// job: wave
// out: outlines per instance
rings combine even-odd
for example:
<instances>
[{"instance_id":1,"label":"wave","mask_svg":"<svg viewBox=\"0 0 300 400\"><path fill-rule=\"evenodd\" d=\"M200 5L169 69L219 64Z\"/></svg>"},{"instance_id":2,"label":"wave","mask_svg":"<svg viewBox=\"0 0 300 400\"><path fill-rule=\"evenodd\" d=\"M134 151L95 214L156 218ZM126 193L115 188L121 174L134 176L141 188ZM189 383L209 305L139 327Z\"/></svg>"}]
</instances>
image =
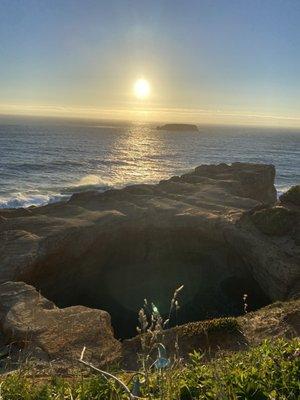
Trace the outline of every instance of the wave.
<instances>
[{"instance_id":1,"label":"wave","mask_svg":"<svg viewBox=\"0 0 300 400\"><path fill-rule=\"evenodd\" d=\"M68 200L70 196L68 196L61 194L53 194L49 195L41 194L34 194L18 193L12 197L8 199L0 199L0 208L24 208L32 206L40 206L57 202L64 201Z\"/></svg>"},{"instance_id":2,"label":"wave","mask_svg":"<svg viewBox=\"0 0 300 400\"><path fill-rule=\"evenodd\" d=\"M51 172L57 171L62 172L70 170L75 170L79 167L83 169L85 164L89 164L95 168L102 165L105 166L122 166L124 167L134 165L132 162L120 160L99 160L90 160L87 162L83 160L82 161L70 160L60 160L48 162L38 163L34 161L32 162L12 162L8 164L0 162L0 168L3 168L4 170L9 169L11 173L28 172L26 173L34 172L38 171Z\"/></svg>"},{"instance_id":3,"label":"wave","mask_svg":"<svg viewBox=\"0 0 300 400\"><path fill-rule=\"evenodd\" d=\"M102 160L98 162L100 163L98 164L107 165L113 165L111 166L115 165L122 166L135 165L132 162L119 160Z\"/></svg>"},{"instance_id":4,"label":"wave","mask_svg":"<svg viewBox=\"0 0 300 400\"><path fill-rule=\"evenodd\" d=\"M276 187L277 192L277 196L278 198L284 193L288 191L292 186L293 185L275 185Z\"/></svg>"},{"instance_id":5,"label":"wave","mask_svg":"<svg viewBox=\"0 0 300 400\"><path fill-rule=\"evenodd\" d=\"M7 208L23 208L33 206L40 206L44 205L58 202L62 201L66 201L70 198L72 194L92 190L96 190L102 192L112 187L96 175L87 175L76 182L72 185L59 190L60 193L54 192L46 194L44 193L40 193L37 191L23 192L16 193L12 196L10 198L0 197L0 209Z\"/></svg>"},{"instance_id":6,"label":"wave","mask_svg":"<svg viewBox=\"0 0 300 400\"><path fill-rule=\"evenodd\" d=\"M102 183L104 183L104 181L96 175L91 175L93 174L82 177L77 184L73 185L76 187L91 185L98 185Z\"/></svg>"},{"instance_id":7,"label":"wave","mask_svg":"<svg viewBox=\"0 0 300 400\"><path fill-rule=\"evenodd\" d=\"M125 186L138 183L136 181L116 182L112 185L111 182L102 179L96 175L91 174L83 177L69 186L61 189L56 187L52 189L52 192L48 193L41 193L38 191L34 191L14 193L11 197L0 197L0 208L24 208L32 206L40 206L54 203L62 201L68 201L72 194L81 192L90 191L90 190L102 192L112 188L121 188ZM292 186L285 184L276 184L277 194L278 198ZM151 184L152 182L146 182Z\"/></svg>"},{"instance_id":8,"label":"wave","mask_svg":"<svg viewBox=\"0 0 300 400\"><path fill-rule=\"evenodd\" d=\"M102 192L112 187L107 181L102 180L99 176L95 175L88 175L83 177L78 181L68 187L64 188L62 192L64 194L70 194L87 191L92 190L96 190Z\"/></svg>"},{"instance_id":9,"label":"wave","mask_svg":"<svg viewBox=\"0 0 300 400\"><path fill-rule=\"evenodd\" d=\"M7 168L9 167L10 170L26 172L37 171L51 171L55 169L64 169L67 167L75 167L82 166L83 163L78 161L63 160L61 161L57 161L38 163L34 162L10 163L9 165L0 163L0 166Z\"/></svg>"}]
</instances>

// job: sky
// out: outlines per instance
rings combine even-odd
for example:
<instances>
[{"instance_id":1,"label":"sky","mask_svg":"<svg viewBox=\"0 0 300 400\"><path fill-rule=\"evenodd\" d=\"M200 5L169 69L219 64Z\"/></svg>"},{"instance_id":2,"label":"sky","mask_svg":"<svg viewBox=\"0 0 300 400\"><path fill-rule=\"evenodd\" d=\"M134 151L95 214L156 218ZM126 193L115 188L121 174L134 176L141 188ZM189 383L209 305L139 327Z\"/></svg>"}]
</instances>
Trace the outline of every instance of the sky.
<instances>
[{"instance_id":1,"label":"sky","mask_svg":"<svg viewBox=\"0 0 300 400\"><path fill-rule=\"evenodd\" d=\"M300 128L300 0L82 0L0 0L0 114L13 114L84 117L155 121L295 126ZM145 99L137 99L133 91L134 82L140 78L147 79L151 86L151 94Z\"/></svg>"}]
</instances>

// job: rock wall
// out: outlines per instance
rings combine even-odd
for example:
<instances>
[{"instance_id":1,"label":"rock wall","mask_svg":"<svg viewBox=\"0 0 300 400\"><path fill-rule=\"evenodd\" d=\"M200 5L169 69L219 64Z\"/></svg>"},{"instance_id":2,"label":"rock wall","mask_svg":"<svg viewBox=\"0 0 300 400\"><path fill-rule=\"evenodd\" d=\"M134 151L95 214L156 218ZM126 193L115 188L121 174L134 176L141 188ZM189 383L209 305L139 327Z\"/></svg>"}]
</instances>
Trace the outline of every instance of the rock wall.
<instances>
[{"instance_id":1,"label":"rock wall","mask_svg":"<svg viewBox=\"0 0 300 400\"><path fill-rule=\"evenodd\" d=\"M0 286L0 328L4 344L12 344L17 353L21 350L24 354L24 362L26 357L48 362L54 360L72 363L78 359L84 345L92 351L88 352L90 360L101 366L116 361L120 356L121 345L114 337L109 314L101 310L91 309L81 306L76 306L60 309L53 303L42 296L33 287L21 282L6 282Z\"/></svg>"},{"instance_id":2,"label":"rock wall","mask_svg":"<svg viewBox=\"0 0 300 400\"><path fill-rule=\"evenodd\" d=\"M43 297L35 288L22 282L7 282L0 285L0 322L1 344L1 360L10 370L12 362L16 369L26 363L26 372L34 373L34 377L55 374L60 376L74 374L78 376L80 365L78 361L85 346L86 348L84 359L100 367L105 368L109 365L120 365L124 368L132 370L138 368L138 356L142 353L141 334L131 339L120 342L114 338L109 316L107 312L100 310L77 306L60 309L52 302ZM255 312L249 313L237 318L225 318L194 322L164 330L158 339L166 346L166 356L171 357L179 351L179 356L187 359L194 350L203 352L204 359L214 358L221 351L236 351L244 349L250 345L257 344L266 339L282 337L288 338L299 337L300 331L300 300L282 303L278 302ZM154 348L150 355L155 362L157 354ZM143 342L147 343L148 336L143 336ZM4 361L8 355L10 363ZM175 350L175 341L179 347Z\"/></svg>"},{"instance_id":3,"label":"rock wall","mask_svg":"<svg viewBox=\"0 0 300 400\"><path fill-rule=\"evenodd\" d=\"M274 186L275 168L269 165L234 163L198 167L192 172L163 181L156 185L133 185L120 190L109 190L103 193L89 192L75 194L68 202L17 210L1 210L0 215L0 281L21 280L34 285L45 295L61 307L80 304L103 309L110 312L118 337L129 337L135 332L136 314L145 297L156 302L162 312L166 311L170 297L175 287L185 283L185 294L182 307L182 322L226 315L236 315L242 312L242 294L249 294L249 306L255 309L275 300L286 299L299 296L299 257L297 244L292 236L269 237L256 226L251 216L254 210L261 210L272 207L276 201L276 191ZM299 214L297 210L294 224L298 224Z\"/></svg>"}]
</instances>

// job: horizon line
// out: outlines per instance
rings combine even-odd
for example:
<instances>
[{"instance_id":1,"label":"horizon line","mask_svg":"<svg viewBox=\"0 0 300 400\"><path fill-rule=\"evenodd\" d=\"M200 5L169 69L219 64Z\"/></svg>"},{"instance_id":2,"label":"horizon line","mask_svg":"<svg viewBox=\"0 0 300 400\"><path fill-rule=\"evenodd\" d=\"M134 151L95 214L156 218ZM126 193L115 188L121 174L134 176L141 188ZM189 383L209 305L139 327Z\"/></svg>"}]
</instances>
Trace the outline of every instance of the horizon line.
<instances>
[{"instance_id":1,"label":"horizon line","mask_svg":"<svg viewBox=\"0 0 300 400\"><path fill-rule=\"evenodd\" d=\"M107 120L112 120L136 122L172 122L176 123L183 122L199 124L218 125L262 126L294 128L300 128L300 116L282 115L263 114L251 111L240 112L228 110L215 110L199 108L162 107L142 108L141 106L130 108L111 108L83 107L69 106L39 105L31 104L27 105L19 104L0 104L0 115L6 117L26 117L63 118Z\"/></svg>"}]
</instances>

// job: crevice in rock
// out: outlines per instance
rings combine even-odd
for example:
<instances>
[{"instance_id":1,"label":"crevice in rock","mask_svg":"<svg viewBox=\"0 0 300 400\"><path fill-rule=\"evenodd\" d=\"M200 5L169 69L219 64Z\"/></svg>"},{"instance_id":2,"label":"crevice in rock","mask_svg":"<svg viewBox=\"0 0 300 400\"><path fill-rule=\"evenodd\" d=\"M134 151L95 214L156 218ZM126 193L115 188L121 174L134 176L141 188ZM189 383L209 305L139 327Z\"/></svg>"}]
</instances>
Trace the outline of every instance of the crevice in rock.
<instances>
[{"instance_id":1,"label":"crevice in rock","mask_svg":"<svg viewBox=\"0 0 300 400\"><path fill-rule=\"evenodd\" d=\"M34 274L23 278L26 282L32 284L60 307L64 307L78 304L105 310L110 313L117 338L129 338L136 334L137 314L145 298L156 305L162 314L167 314L174 289L183 284L185 288L180 297L180 308L177 321L173 320L173 324L231 315L235 316L243 313L243 293L248 294L249 310L254 310L271 302L253 278L246 262L230 248L228 244L203 237L203 233L186 228L163 229L149 226L143 227L123 225L112 233L98 235L79 257L74 255L74 238L70 238L70 246L65 242L63 253L53 255L34 266Z\"/></svg>"}]
</instances>

